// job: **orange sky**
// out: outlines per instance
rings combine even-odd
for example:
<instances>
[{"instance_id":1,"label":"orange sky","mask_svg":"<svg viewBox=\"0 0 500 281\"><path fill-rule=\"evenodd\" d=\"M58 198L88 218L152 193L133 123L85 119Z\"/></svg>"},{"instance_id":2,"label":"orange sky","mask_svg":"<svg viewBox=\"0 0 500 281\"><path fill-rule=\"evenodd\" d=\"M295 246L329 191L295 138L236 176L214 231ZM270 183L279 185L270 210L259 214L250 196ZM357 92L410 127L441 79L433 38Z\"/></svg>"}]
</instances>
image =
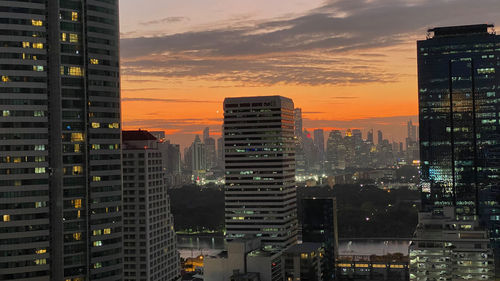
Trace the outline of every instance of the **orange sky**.
<instances>
[{"instance_id":1,"label":"orange sky","mask_svg":"<svg viewBox=\"0 0 500 281\"><path fill-rule=\"evenodd\" d=\"M500 19L500 7L495 0L326 0L296 1L285 6L281 0L255 0L252 6L243 1L226 0L182 1L165 0L160 3L151 3L158 0L143 0L148 8L157 4L154 9L137 11L135 0L122 0L121 4L122 40L122 104L124 129L146 129L166 131L168 139L185 147L208 125L215 136L220 133L223 98L237 96L282 95L293 99L296 107L302 108L305 129L351 128L382 130L389 141L403 141L406 136L406 123L409 119L418 124L416 41L425 39L426 29L435 26L469 24Z\"/></svg>"}]
</instances>

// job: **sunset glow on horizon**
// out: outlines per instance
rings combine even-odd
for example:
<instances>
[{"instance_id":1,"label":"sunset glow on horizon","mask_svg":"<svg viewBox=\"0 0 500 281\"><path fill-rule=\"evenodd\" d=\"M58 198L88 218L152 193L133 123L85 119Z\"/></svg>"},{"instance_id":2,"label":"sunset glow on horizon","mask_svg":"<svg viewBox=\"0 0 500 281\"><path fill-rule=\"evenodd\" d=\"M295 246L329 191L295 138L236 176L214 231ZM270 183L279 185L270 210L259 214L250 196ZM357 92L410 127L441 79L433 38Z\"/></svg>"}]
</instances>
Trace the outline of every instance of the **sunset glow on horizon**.
<instances>
[{"instance_id":1,"label":"sunset glow on horizon","mask_svg":"<svg viewBox=\"0 0 500 281\"><path fill-rule=\"evenodd\" d=\"M280 0L256 1L252 9L245 3L237 4L230 0L180 1L144 0L144 6L161 5L157 9L137 12L136 1L121 0L122 42L122 108L124 129L148 129L165 131L172 142L186 146L208 125L213 135L220 135L222 116L222 103L225 97L268 95L281 95L293 99L295 106L302 108L305 129L323 128L324 130L358 128L365 134L370 129L383 131L387 139L400 142L406 137L406 122L410 120L418 124L416 41L425 39L427 28L440 25L462 24L465 17L469 23L488 21L500 23L499 14L492 6L498 6L495 0L484 0L484 6L465 0L443 1L410 0L340 1L296 1L283 8Z\"/></svg>"}]
</instances>

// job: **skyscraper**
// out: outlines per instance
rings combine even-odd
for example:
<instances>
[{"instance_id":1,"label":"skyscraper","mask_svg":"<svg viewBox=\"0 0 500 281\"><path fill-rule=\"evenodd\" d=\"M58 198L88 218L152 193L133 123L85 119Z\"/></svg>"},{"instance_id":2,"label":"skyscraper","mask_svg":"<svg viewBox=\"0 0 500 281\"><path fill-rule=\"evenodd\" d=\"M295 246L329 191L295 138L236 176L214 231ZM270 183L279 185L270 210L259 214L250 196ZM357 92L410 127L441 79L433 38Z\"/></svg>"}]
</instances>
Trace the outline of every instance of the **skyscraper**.
<instances>
[{"instance_id":1,"label":"skyscraper","mask_svg":"<svg viewBox=\"0 0 500 281\"><path fill-rule=\"evenodd\" d=\"M323 129L315 129L314 132L314 144L317 149L318 155L318 159L320 162L324 161L325 155L325 146L324 133Z\"/></svg>"},{"instance_id":2,"label":"skyscraper","mask_svg":"<svg viewBox=\"0 0 500 281\"><path fill-rule=\"evenodd\" d=\"M4 21L0 28L5 35L2 40L0 96L0 241L2 256L10 258L0 260L0 280L122 280L122 224L120 124L120 102L118 1L88 1L84 2L76 1L11 1L0 4Z\"/></svg>"},{"instance_id":3,"label":"skyscraper","mask_svg":"<svg viewBox=\"0 0 500 281\"><path fill-rule=\"evenodd\" d=\"M377 144L379 145L382 145L383 143L383 134L381 130L378 130L377 133L377 142L378 140Z\"/></svg>"},{"instance_id":4,"label":"skyscraper","mask_svg":"<svg viewBox=\"0 0 500 281\"><path fill-rule=\"evenodd\" d=\"M164 162L163 152L159 147L158 141L150 132L138 130L140 131L123 131L123 178L124 218L123 224L124 230L124 275L123 280L127 281L146 280L158 280L173 281L178 279L180 275L180 263L176 245L173 217L170 211L170 202L165 181Z\"/></svg>"},{"instance_id":5,"label":"skyscraper","mask_svg":"<svg viewBox=\"0 0 500 281\"><path fill-rule=\"evenodd\" d=\"M302 138L303 130L302 116L302 112L301 108L295 108L294 111L294 124L295 136L298 138Z\"/></svg>"},{"instance_id":6,"label":"skyscraper","mask_svg":"<svg viewBox=\"0 0 500 281\"><path fill-rule=\"evenodd\" d=\"M294 106L292 100L281 96L265 96L259 97L226 98L224 102L224 126L223 131L225 152L225 221L228 241L251 233L261 238L263 245L281 248L297 243L297 221L294 146Z\"/></svg>"},{"instance_id":7,"label":"skyscraper","mask_svg":"<svg viewBox=\"0 0 500 281\"><path fill-rule=\"evenodd\" d=\"M500 38L491 29L491 25L482 24L478 25L433 28L429 30L427 40L418 41L418 61L420 148L422 176L422 202L424 210L435 210L445 206L455 206L457 215L462 216L479 215L483 224L489 227L491 238L498 250L500 235L500 220L497 219L500 212L499 198L500 178L497 173L500 169L500 144L497 139L500 134L500 126L496 125L500 109L496 106L500 93L497 88L500 83L499 68L500 51L497 47L500 43Z\"/></svg>"}]
</instances>

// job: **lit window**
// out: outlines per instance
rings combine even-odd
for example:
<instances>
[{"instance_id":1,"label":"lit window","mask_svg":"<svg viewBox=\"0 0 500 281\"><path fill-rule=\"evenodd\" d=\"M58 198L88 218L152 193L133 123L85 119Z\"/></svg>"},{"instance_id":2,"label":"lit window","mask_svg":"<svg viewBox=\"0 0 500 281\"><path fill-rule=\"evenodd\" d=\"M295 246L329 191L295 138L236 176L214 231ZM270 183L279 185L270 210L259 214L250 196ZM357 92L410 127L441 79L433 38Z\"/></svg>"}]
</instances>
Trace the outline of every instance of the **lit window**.
<instances>
[{"instance_id":1,"label":"lit window","mask_svg":"<svg viewBox=\"0 0 500 281\"><path fill-rule=\"evenodd\" d=\"M101 181L101 177L99 176L93 176L93 180L94 182L98 182Z\"/></svg>"},{"instance_id":2,"label":"lit window","mask_svg":"<svg viewBox=\"0 0 500 281\"><path fill-rule=\"evenodd\" d=\"M35 145L34 150L37 151L45 151L45 145Z\"/></svg>"},{"instance_id":3,"label":"lit window","mask_svg":"<svg viewBox=\"0 0 500 281\"><path fill-rule=\"evenodd\" d=\"M96 64L94 65L99 64L99 60L94 58L92 59L90 59L90 63L92 64Z\"/></svg>"},{"instance_id":4,"label":"lit window","mask_svg":"<svg viewBox=\"0 0 500 281\"><path fill-rule=\"evenodd\" d=\"M30 42L22 42L22 47L25 48L30 48L31 45Z\"/></svg>"},{"instance_id":5,"label":"lit window","mask_svg":"<svg viewBox=\"0 0 500 281\"><path fill-rule=\"evenodd\" d=\"M107 229L103 229L105 230L103 231L105 235L107 235L111 234L111 229L109 228L105 228Z\"/></svg>"},{"instance_id":6,"label":"lit window","mask_svg":"<svg viewBox=\"0 0 500 281\"><path fill-rule=\"evenodd\" d=\"M102 246L102 241L94 241L93 244L94 247L98 247Z\"/></svg>"},{"instance_id":7,"label":"lit window","mask_svg":"<svg viewBox=\"0 0 500 281\"><path fill-rule=\"evenodd\" d=\"M83 133L71 133L71 141L74 142L82 142L83 140Z\"/></svg>"},{"instance_id":8,"label":"lit window","mask_svg":"<svg viewBox=\"0 0 500 281\"><path fill-rule=\"evenodd\" d=\"M2 77L2 82L10 82L10 78L7 76L2 76L1 79Z\"/></svg>"},{"instance_id":9,"label":"lit window","mask_svg":"<svg viewBox=\"0 0 500 281\"><path fill-rule=\"evenodd\" d=\"M102 264L100 262L96 262L98 263L95 263L93 267L95 268L93 269L97 269L102 267Z\"/></svg>"},{"instance_id":10,"label":"lit window","mask_svg":"<svg viewBox=\"0 0 500 281\"><path fill-rule=\"evenodd\" d=\"M78 12L72 12L72 19L71 17L72 21L78 21Z\"/></svg>"},{"instance_id":11,"label":"lit window","mask_svg":"<svg viewBox=\"0 0 500 281\"><path fill-rule=\"evenodd\" d=\"M47 263L46 260L47 259L36 259L35 262L36 265L45 265Z\"/></svg>"},{"instance_id":12,"label":"lit window","mask_svg":"<svg viewBox=\"0 0 500 281\"><path fill-rule=\"evenodd\" d=\"M83 76L83 72L81 68L82 67L69 67L69 75L74 76Z\"/></svg>"},{"instance_id":13,"label":"lit window","mask_svg":"<svg viewBox=\"0 0 500 281\"><path fill-rule=\"evenodd\" d=\"M34 65L33 67L33 71L44 71L44 66L42 66Z\"/></svg>"},{"instance_id":14,"label":"lit window","mask_svg":"<svg viewBox=\"0 0 500 281\"><path fill-rule=\"evenodd\" d=\"M75 144L74 147L74 152L80 152L80 144Z\"/></svg>"},{"instance_id":15,"label":"lit window","mask_svg":"<svg viewBox=\"0 0 500 281\"><path fill-rule=\"evenodd\" d=\"M70 42L73 43L77 43L79 41L78 36L78 34L72 34L71 32L70 37Z\"/></svg>"},{"instance_id":16,"label":"lit window","mask_svg":"<svg viewBox=\"0 0 500 281\"><path fill-rule=\"evenodd\" d=\"M67 34L65 33L61 33L61 41L65 42L67 39Z\"/></svg>"},{"instance_id":17,"label":"lit window","mask_svg":"<svg viewBox=\"0 0 500 281\"><path fill-rule=\"evenodd\" d=\"M98 123L92 122L91 126L93 127L91 128L100 128L100 123Z\"/></svg>"},{"instance_id":18,"label":"lit window","mask_svg":"<svg viewBox=\"0 0 500 281\"><path fill-rule=\"evenodd\" d=\"M43 24L42 20L36 20L32 19L32 25L35 26L42 26Z\"/></svg>"},{"instance_id":19,"label":"lit window","mask_svg":"<svg viewBox=\"0 0 500 281\"><path fill-rule=\"evenodd\" d=\"M44 162L45 160L45 156L35 156L35 162Z\"/></svg>"},{"instance_id":20,"label":"lit window","mask_svg":"<svg viewBox=\"0 0 500 281\"><path fill-rule=\"evenodd\" d=\"M80 199L74 199L76 200L72 200L72 202L74 206L74 208L78 208L77 209L82 207L82 200Z\"/></svg>"},{"instance_id":21,"label":"lit window","mask_svg":"<svg viewBox=\"0 0 500 281\"><path fill-rule=\"evenodd\" d=\"M46 172L46 169L43 167L36 167L35 169L35 173L38 174L42 174Z\"/></svg>"},{"instance_id":22,"label":"lit window","mask_svg":"<svg viewBox=\"0 0 500 281\"><path fill-rule=\"evenodd\" d=\"M45 203L46 202L35 202L35 208L39 208L47 206L45 204Z\"/></svg>"},{"instance_id":23,"label":"lit window","mask_svg":"<svg viewBox=\"0 0 500 281\"><path fill-rule=\"evenodd\" d=\"M3 220L4 222L8 222L12 219L10 219L10 215L3 215Z\"/></svg>"},{"instance_id":24,"label":"lit window","mask_svg":"<svg viewBox=\"0 0 500 281\"><path fill-rule=\"evenodd\" d=\"M73 165L72 170L73 175L80 175L83 171L83 167L81 166L74 166Z\"/></svg>"},{"instance_id":25,"label":"lit window","mask_svg":"<svg viewBox=\"0 0 500 281\"><path fill-rule=\"evenodd\" d=\"M34 111L34 117L43 117L45 116L45 112L43 111Z\"/></svg>"},{"instance_id":26,"label":"lit window","mask_svg":"<svg viewBox=\"0 0 500 281\"><path fill-rule=\"evenodd\" d=\"M39 49L43 49L43 43L33 43L32 46L34 48Z\"/></svg>"},{"instance_id":27,"label":"lit window","mask_svg":"<svg viewBox=\"0 0 500 281\"><path fill-rule=\"evenodd\" d=\"M7 117L10 116L10 111L8 110L4 110L2 115L3 117Z\"/></svg>"},{"instance_id":28,"label":"lit window","mask_svg":"<svg viewBox=\"0 0 500 281\"><path fill-rule=\"evenodd\" d=\"M74 233L73 236L74 239L78 241L82 239L82 234L80 233Z\"/></svg>"},{"instance_id":29,"label":"lit window","mask_svg":"<svg viewBox=\"0 0 500 281\"><path fill-rule=\"evenodd\" d=\"M47 250L45 249L38 249L40 250L36 250L36 254L43 254L47 252Z\"/></svg>"}]
</instances>

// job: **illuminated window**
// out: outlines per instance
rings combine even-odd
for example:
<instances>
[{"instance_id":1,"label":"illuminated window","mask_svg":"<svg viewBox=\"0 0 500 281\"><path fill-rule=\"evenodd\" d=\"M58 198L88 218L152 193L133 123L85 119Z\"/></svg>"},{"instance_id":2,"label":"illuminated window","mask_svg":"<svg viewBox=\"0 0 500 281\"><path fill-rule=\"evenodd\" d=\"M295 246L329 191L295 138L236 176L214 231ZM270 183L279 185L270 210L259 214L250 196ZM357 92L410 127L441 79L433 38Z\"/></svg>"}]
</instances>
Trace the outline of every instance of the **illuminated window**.
<instances>
[{"instance_id":1,"label":"illuminated window","mask_svg":"<svg viewBox=\"0 0 500 281\"><path fill-rule=\"evenodd\" d=\"M93 64L99 64L99 60L94 58L92 59L90 59L90 63Z\"/></svg>"},{"instance_id":2,"label":"illuminated window","mask_svg":"<svg viewBox=\"0 0 500 281\"><path fill-rule=\"evenodd\" d=\"M35 162L44 162L45 160L45 156L35 156Z\"/></svg>"},{"instance_id":3,"label":"illuminated window","mask_svg":"<svg viewBox=\"0 0 500 281\"><path fill-rule=\"evenodd\" d=\"M45 145L35 145L34 150L37 151L45 151Z\"/></svg>"},{"instance_id":4,"label":"illuminated window","mask_svg":"<svg viewBox=\"0 0 500 281\"><path fill-rule=\"evenodd\" d=\"M72 170L73 175L80 175L83 171L83 167L81 166L74 166L73 165Z\"/></svg>"},{"instance_id":5,"label":"illuminated window","mask_svg":"<svg viewBox=\"0 0 500 281\"><path fill-rule=\"evenodd\" d=\"M80 199L74 199L76 200L72 200L72 204L74 205L74 208L78 208L77 209L82 207L82 200Z\"/></svg>"},{"instance_id":6,"label":"illuminated window","mask_svg":"<svg viewBox=\"0 0 500 281\"><path fill-rule=\"evenodd\" d=\"M10 116L10 111L8 110L4 110L2 115L3 117L7 117Z\"/></svg>"},{"instance_id":7,"label":"illuminated window","mask_svg":"<svg viewBox=\"0 0 500 281\"><path fill-rule=\"evenodd\" d=\"M101 181L101 177L99 176L93 176L93 180L94 182L98 182Z\"/></svg>"},{"instance_id":8,"label":"illuminated window","mask_svg":"<svg viewBox=\"0 0 500 281\"><path fill-rule=\"evenodd\" d=\"M36 117L43 117L45 116L45 112L43 111L34 111L34 112L33 116Z\"/></svg>"},{"instance_id":9,"label":"illuminated window","mask_svg":"<svg viewBox=\"0 0 500 281\"><path fill-rule=\"evenodd\" d=\"M33 43L32 46L33 48L42 49L43 49L43 43Z\"/></svg>"},{"instance_id":10,"label":"illuminated window","mask_svg":"<svg viewBox=\"0 0 500 281\"><path fill-rule=\"evenodd\" d=\"M47 259L36 259L35 262L36 265L45 265L47 263L46 260Z\"/></svg>"},{"instance_id":11,"label":"illuminated window","mask_svg":"<svg viewBox=\"0 0 500 281\"><path fill-rule=\"evenodd\" d=\"M14 186L21 186L22 184L23 183L19 180L15 180L17 181L14 181Z\"/></svg>"},{"instance_id":12,"label":"illuminated window","mask_svg":"<svg viewBox=\"0 0 500 281\"><path fill-rule=\"evenodd\" d=\"M41 174L45 173L46 169L43 167L36 167L35 169L35 173L37 174Z\"/></svg>"},{"instance_id":13,"label":"illuminated window","mask_svg":"<svg viewBox=\"0 0 500 281\"><path fill-rule=\"evenodd\" d=\"M3 220L4 222L8 222L12 219L10 219L10 215L3 215Z\"/></svg>"},{"instance_id":14,"label":"illuminated window","mask_svg":"<svg viewBox=\"0 0 500 281\"><path fill-rule=\"evenodd\" d=\"M36 254L43 254L47 252L47 250L45 249L38 249L40 250L36 250Z\"/></svg>"},{"instance_id":15,"label":"illuminated window","mask_svg":"<svg viewBox=\"0 0 500 281\"><path fill-rule=\"evenodd\" d=\"M94 247L98 247L102 246L102 241L94 241L93 244Z\"/></svg>"},{"instance_id":16,"label":"illuminated window","mask_svg":"<svg viewBox=\"0 0 500 281\"><path fill-rule=\"evenodd\" d=\"M119 127L119 123L111 123L107 126L110 128L114 128L118 129Z\"/></svg>"},{"instance_id":17,"label":"illuminated window","mask_svg":"<svg viewBox=\"0 0 500 281\"><path fill-rule=\"evenodd\" d=\"M33 68L34 71L44 71L44 66L42 66L34 65Z\"/></svg>"},{"instance_id":18,"label":"illuminated window","mask_svg":"<svg viewBox=\"0 0 500 281\"><path fill-rule=\"evenodd\" d=\"M2 82L10 82L10 78L7 76L2 76L1 79L2 77Z\"/></svg>"},{"instance_id":19,"label":"illuminated window","mask_svg":"<svg viewBox=\"0 0 500 281\"><path fill-rule=\"evenodd\" d=\"M98 262L94 264L93 268L96 269L103 267L101 266L103 265L99 262Z\"/></svg>"},{"instance_id":20,"label":"illuminated window","mask_svg":"<svg viewBox=\"0 0 500 281\"><path fill-rule=\"evenodd\" d=\"M79 209L77 212L77 218L81 218L81 212Z\"/></svg>"},{"instance_id":21,"label":"illuminated window","mask_svg":"<svg viewBox=\"0 0 500 281\"><path fill-rule=\"evenodd\" d=\"M67 41L67 34L65 33L61 33L61 41L63 42Z\"/></svg>"},{"instance_id":22,"label":"illuminated window","mask_svg":"<svg viewBox=\"0 0 500 281\"><path fill-rule=\"evenodd\" d=\"M71 141L74 142L82 142L83 140L83 133L71 133Z\"/></svg>"},{"instance_id":23,"label":"illuminated window","mask_svg":"<svg viewBox=\"0 0 500 281\"><path fill-rule=\"evenodd\" d=\"M47 206L45 204L45 203L46 202L35 202L35 208L39 208Z\"/></svg>"},{"instance_id":24,"label":"illuminated window","mask_svg":"<svg viewBox=\"0 0 500 281\"><path fill-rule=\"evenodd\" d=\"M30 42L22 42L22 47L25 48L30 48L31 45Z\"/></svg>"},{"instance_id":25,"label":"illuminated window","mask_svg":"<svg viewBox=\"0 0 500 281\"><path fill-rule=\"evenodd\" d=\"M103 231L105 235L107 235L111 234L111 229L109 228L105 228L107 229L103 229L105 230Z\"/></svg>"},{"instance_id":26,"label":"illuminated window","mask_svg":"<svg viewBox=\"0 0 500 281\"><path fill-rule=\"evenodd\" d=\"M81 68L82 67L69 67L69 75L74 76L83 76L83 72Z\"/></svg>"},{"instance_id":27,"label":"illuminated window","mask_svg":"<svg viewBox=\"0 0 500 281\"><path fill-rule=\"evenodd\" d=\"M93 127L91 128L100 128L100 123L98 123L92 122L91 126Z\"/></svg>"},{"instance_id":28,"label":"illuminated window","mask_svg":"<svg viewBox=\"0 0 500 281\"><path fill-rule=\"evenodd\" d=\"M72 12L72 21L78 21L78 12Z\"/></svg>"},{"instance_id":29,"label":"illuminated window","mask_svg":"<svg viewBox=\"0 0 500 281\"><path fill-rule=\"evenodd\" d=\"M80 152L80 144L75 144L74 147L74 152Z\"/></svg>"},{"instance_id":30,"label":"illuminated window","mask_svg":"<svg viewBox=\"0 0 500 281\"><path fill-rule=\"evenodd\" d=\"M82 238L82 234L80 233L74 233L73 236L74 239L78 241L80 241Z\"/></svg>"},{"instance_id":31,"label":"illuminated window","mask_svg":"<svg viewBox=\"0 0 500 281\"><path fill-rule=\"evenodd\" d=\"M32 19L32 25L35 26L42 26L43 24L44 23L40 20L36 20Z\"/></svg>"},{"instance_id":32,"label":"illuminated window","mask_svg":"<svg viewBox=\"0 0 500 281\"><path fill-rule=\"evenodd\" d=\"M70 36L70 42L73 43L77 43L79 41L78 36L78 34L75 34L71 33Z\"/></svg>"},{"instance_id":33,"label":"illuminated window","mask_svg":"<svg viewBox=\"0 0 500 281\"><path fill-rule=\"evenodd\" d=\"M99 150L100 148L100 144L92 144L92 150Z\"/></svg>"}]
</instances>

